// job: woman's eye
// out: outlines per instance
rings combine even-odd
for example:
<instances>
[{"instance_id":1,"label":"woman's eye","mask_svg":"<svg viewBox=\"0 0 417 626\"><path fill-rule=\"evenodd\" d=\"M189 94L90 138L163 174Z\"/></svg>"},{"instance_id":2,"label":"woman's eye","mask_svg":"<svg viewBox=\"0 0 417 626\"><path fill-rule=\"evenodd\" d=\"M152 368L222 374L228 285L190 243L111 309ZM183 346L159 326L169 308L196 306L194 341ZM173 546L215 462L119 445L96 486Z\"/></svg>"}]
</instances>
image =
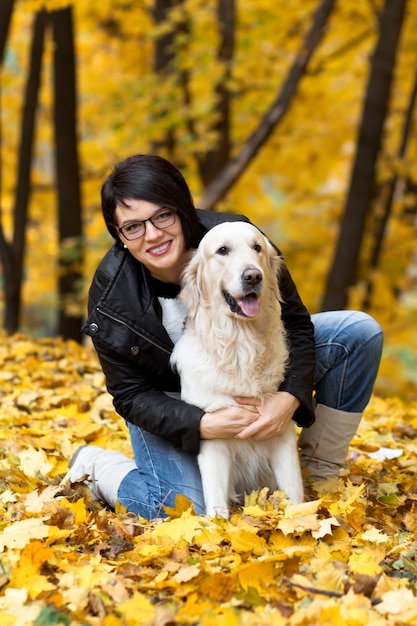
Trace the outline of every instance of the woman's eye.
<instances>
[{"instance_id":1,"label":"woman's eye","mask_svg":"<svg viewBox=\"0 0 417 626\"><path fill-rule=\"evenodd\" d=\"M129 233L137 231L141 226L142 225L138 223L135 223L125 226L124 230Z\"/></svg>"},{"instance_id":2,"label":"woman's eye","mask_svg":"<svg viewBox=\"0 0 417 626\"><path fill-rule=\"evenodd\" d=\"M165 221L165 220L170 218L172 214L172 211L167 210L156 215L153 219L158 222L159 221Z\"/></svg>"},{"instance_id":3,"label":"woman's eye","mask_svg":"<svg viewBox=\"0 0 417 626\"><path fill-rule=\"evenodd\" d=\"M226 256L229 252L229 248L225 246L221 246L217 251L217 255L218 254L222 256Z\"/></svg>"}]
</instances>

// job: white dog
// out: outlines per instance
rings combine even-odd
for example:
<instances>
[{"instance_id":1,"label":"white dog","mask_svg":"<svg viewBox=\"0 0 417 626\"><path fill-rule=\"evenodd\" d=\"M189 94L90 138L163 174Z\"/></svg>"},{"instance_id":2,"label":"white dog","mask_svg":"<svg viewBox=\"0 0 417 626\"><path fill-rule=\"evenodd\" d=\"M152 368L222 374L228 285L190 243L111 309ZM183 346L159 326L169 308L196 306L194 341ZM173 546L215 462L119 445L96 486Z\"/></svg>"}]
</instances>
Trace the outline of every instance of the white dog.
<instances>
[{"instance_id":1,"label":"white dog","mask_svg":"<svg viewBox=\"0 0 417 626\"><path fill-rule=\"evenodd\" d=\"M183 335L176 344L170 361L181 377L181 399L208 412L236 404L234 397L262 397L276 390L283 379L288 355L281 315L280 296L277 279L282 261L270 243L257 228L247 222L228 222L216 226L205 235L184 273L181 298L188 307L188 316ZM295 504L303 501L303 490L294 425L291 423L283 434L261 442L233 439L203 440L198 458L202 481L207 515L214 516L218 513L227 518L231 499L267 486L272 490L281 489Z\"/></svg>"}]
</instances>

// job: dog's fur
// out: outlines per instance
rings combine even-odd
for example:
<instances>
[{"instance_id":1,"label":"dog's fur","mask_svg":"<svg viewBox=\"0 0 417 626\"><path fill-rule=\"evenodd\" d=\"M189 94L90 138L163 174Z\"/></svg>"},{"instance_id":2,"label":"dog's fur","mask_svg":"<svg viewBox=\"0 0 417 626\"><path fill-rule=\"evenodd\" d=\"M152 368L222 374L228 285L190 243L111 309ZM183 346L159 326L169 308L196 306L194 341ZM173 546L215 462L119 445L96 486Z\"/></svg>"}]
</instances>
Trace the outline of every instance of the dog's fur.
<instances>
[{"instance_id":1,"label":"dog's fur","mask_svg":"<svg viewBox=\"0 0 417 626\"><path fill-rule=\"evenodd\" d=\"M267 394L276 391L284 376L288 354L281 314L280 296L277 279L282 261L270 243L257 228L247 222L227 222L214 227L203 238L198 249L185 269L180 296L189 309L184 333L175 346L171 361L181 377L181 399L208 412L235 404L235 397L263 397ZM203 440L198 458L202 481L207 514L213 516L218 513L227 518L231 499L264 487L282 489L293 502L297 503L303 501L303 489L294 426L291 422L283 434L261 442L233 439Z\"/></svg>"}]
</instances>

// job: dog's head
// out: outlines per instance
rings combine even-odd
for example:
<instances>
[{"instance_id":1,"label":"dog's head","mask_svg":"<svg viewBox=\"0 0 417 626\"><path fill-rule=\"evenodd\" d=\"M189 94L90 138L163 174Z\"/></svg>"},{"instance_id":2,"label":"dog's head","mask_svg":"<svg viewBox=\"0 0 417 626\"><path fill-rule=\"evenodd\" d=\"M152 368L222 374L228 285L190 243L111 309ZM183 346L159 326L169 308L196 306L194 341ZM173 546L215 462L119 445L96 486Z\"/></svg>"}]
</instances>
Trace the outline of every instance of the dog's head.
<instances>
[{"instance_id":1,"label":"dog's head","mask_svg":"<svg viewBox=\"0 0 417 626\"><path fill-rule=\"evenodd\" d=\"M188 307L190 317L194 317L199 306L210 307L215 313L226 314L244 319L255 319L260 313L265 292L269 291L275 302L280 300L277 277L282 261L273 247L264 235L254 226L246 222L225 222L214 227L203 237L197 250L184 271L182 285L181 297Z\"/></svg>"}]
</instances>

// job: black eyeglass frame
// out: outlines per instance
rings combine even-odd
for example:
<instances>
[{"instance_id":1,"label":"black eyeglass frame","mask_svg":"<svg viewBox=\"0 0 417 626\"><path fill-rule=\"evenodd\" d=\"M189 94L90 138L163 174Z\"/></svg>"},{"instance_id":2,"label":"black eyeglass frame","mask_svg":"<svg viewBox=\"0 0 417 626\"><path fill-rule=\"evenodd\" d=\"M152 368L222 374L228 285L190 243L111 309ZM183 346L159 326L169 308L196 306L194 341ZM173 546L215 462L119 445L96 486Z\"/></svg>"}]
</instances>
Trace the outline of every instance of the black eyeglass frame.
<instances>
[{"instance_id":1,"label":"black eyeglass frame","mask_svg":"<svg viewBox=\"0 0 417 626\"><path fill-rule=\"evenodd\" d=\"M176 222L176 218L177 214L176 210L170 207L162 207L159 211L149 218L142 220L138 220L126 225L122 227L118 227L116 224L112 226L128 241L133 241L143 237L146 233L146 223L150 221L152 225L159 230L163 230L172 226ZM123 232L125 228L132 226L133 224L137 225L142 224L144 229L142 234L131 237L128 236ZM154 221L160 214L166 212L172 212L172 218L173 218L171 222L162 226L154 223Z\"/></svg>"}]
</instances>

